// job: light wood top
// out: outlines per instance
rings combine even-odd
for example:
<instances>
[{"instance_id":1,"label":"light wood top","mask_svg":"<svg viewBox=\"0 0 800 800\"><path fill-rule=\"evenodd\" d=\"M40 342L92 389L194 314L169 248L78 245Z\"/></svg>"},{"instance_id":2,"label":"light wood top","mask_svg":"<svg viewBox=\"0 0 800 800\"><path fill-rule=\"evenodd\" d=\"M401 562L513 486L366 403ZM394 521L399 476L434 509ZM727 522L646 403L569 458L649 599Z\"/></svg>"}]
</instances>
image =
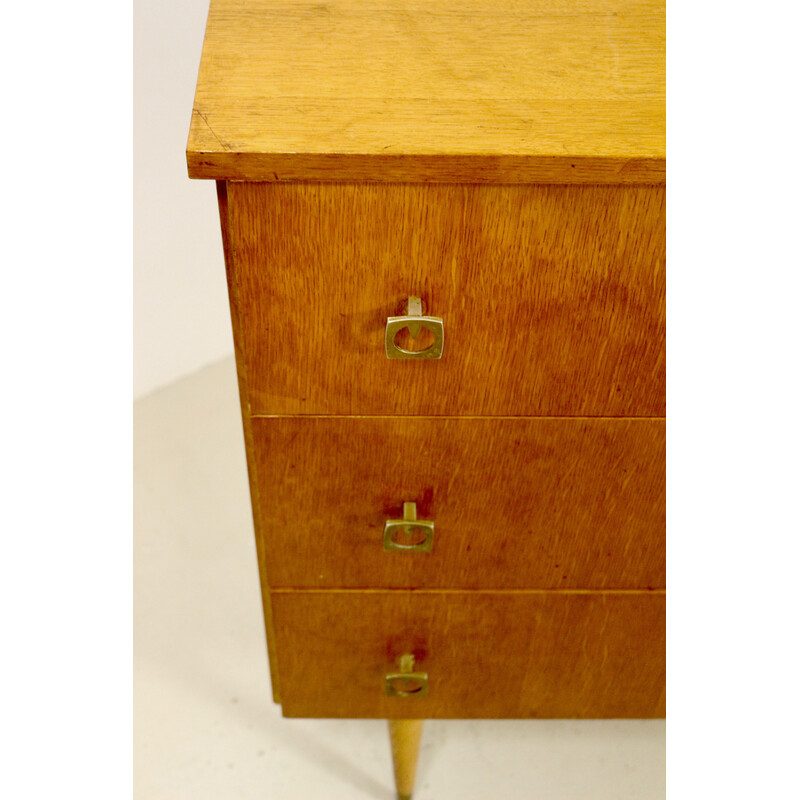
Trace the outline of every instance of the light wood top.
<instances>
[{"instance_id":1,"label":"light wood top","mask_svg":"<svg viewBox=\"0 0 800 800\"><path fill-rule=\"evenodd\" d=\"M665 174L665 14L661 0L297 0L212 0L193 110L187 156L190 177L258 181L328 181L661 183Z\"/></svg>"}]
</instances>

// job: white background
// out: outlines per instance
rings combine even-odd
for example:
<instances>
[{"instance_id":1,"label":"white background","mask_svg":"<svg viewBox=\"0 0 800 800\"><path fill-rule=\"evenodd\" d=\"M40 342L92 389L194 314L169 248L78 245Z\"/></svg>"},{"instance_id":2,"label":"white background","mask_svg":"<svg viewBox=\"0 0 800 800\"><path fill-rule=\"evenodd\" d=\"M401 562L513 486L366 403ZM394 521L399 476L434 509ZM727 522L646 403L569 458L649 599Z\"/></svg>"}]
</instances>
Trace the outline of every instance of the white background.
<instances>
[{"instance_id":1,"label":"white background","mask_svg":"<svg viewBox=\"0 0 800 800\"><path fill-rule=\"evenodd\" d=\"M3 758L0 796L18 799L50 797L113 798L131 796L132 666L132 249L132 24L130 6L106 2L42 2L6 4L0 29L0 73L3 77L0 136L5 204L0 219L0 341L3 355L0 400L0 532L0 603ZM798 209L796 13L791 4L765 2L755 10L750 4L671 4L668 13L668 490L668 797L788 797L796 793L797 648L798 430Z\"/></svg>"},{"instance_id":2,"label":"white background","mask_svg":"<svg viewBox=\"0 0 800 800\"><path fill-rule=\"evenodd\" d=\"M135 399L233 352L223 256L214 181L188 179L185 151L208 8L208 0L134 0L134 170L133 391Z\"/></svg>"}]
</instances>

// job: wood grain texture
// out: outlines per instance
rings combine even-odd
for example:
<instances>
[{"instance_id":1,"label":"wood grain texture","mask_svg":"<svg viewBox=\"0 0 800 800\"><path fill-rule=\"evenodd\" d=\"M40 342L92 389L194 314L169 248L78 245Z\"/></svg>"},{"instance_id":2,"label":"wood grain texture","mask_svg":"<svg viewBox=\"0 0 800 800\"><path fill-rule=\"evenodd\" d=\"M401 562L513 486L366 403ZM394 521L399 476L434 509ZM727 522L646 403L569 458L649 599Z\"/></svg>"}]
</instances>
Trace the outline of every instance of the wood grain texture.
<instances>
[{"instance_id":1,"label":"wood grain texture","mask_svg":"<svg viewBox=\"0 0 800 800\"><path fill-rule=\"evenodd\" d=\"M256 470L259 477L262 550L270 554L266 564L269 586L302 588L544 588L649 589L665 587L665 420L591 419L389 418L257 418L252 420ZM417 502L418 518L435 521L432 553L385 552L381 543L386 519L402 519L402 502Z\"/></svg>"},{"instance_id":2,"label":"wood grain texture","mask_svg":"<svg viewBox=\"0 0 800 800\"><path fill-rule=\"evenodd\" d=\"M662 186L603 186L311 185L230 183L228 187L237 284L242 303L242 344L246 360L251 409L254 414L349 414L617 416L663 416L665 409L665 192ZM383 340L386 317L397 314L411 294L422 297L428 314L444 318L444 353L441 360L399 361L386 359Z\"/></svg>"},{"instance_id":3,"label":"wood grain texture","mask_svg":"<svg viewBox=\"0 0 800 800\"><path fill-rule=\"evenodd\" d=\"M273 597L284 715L292 717L441 718L658 718L665 715L665 598L663 594L565 593L276 592ZM395 667L398 656L407 652L415 654L415 669L429 673L429 693L423 697L387 697L383 690L383 675Z\"/></svg>"},{"instance_id":4,"label":"wood grain texture","mask_svg":"<svg viewBox=\"0 0 800 800\"><path fill-rule=\"evenodd\" d=\"M388 724L393 764L398 800L410 800L413 792L420 745L423 730L424 720L390 720Z\"/></svg>"},{"instance_id":5,"label":"wood grain texture","mask_svg":"<svg viewBox=\"0 0 800 800\"><path fill-rule=\"evenodd\" d=\"M663 0L441 0L305 0L212 0L195 96L187 153L190 177L256 181L609 182L663 182L665 174L665 16Z\"/></svg>"},{"instance_id":6,"label":"wood grain texture","mask_svg":"<svg viewBox=\"0 0 800 800\"><path fill-rule=\"evenodd\" d=\"M241 330L239 310L239 303L233 278L234 268L234 253L230 237L227 190L225 182L217 182L217 193L222 235L231 318L234 337L234 346L238 385L246 452L248 475L258 560L263 612L265 625L270 672L274 702L280 703L280 694L278 670L274 646L275 640L270 596L267 581L265 552L262 545L264 537L260 529L261 520L259 482L257 477L256 452L254 445L245 359L241 347Z\"/></svg>"}]
</instances>

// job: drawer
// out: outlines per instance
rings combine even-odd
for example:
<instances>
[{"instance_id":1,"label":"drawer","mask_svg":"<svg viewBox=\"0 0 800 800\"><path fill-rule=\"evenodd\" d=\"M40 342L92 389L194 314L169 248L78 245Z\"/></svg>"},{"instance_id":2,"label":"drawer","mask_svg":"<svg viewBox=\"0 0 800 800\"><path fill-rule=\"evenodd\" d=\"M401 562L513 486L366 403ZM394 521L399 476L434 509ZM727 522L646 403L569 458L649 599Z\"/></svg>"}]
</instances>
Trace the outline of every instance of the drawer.
<instances>
[{"instance_id":1,"label":"drawer","mask_svg":"<svg viewBox=\"0 0 800 800\"><path fill-rule=\"evenodd\" d=\"M658 593L624 593L272 592L283 713L287 716L314 717L443 718L627 718L660 717L665 715L665 595ZM415 669L428 674L427 694L406 697L386 696L385 674L397 671L398 658L405 653L415 655Z\"/></svg>"},{"instance_id":2,"label":"drawer","mask_svg":"<svg viewBox=\"0 0 800 800\"><path fill-rule=\"evenodd\" d=\"M255 466L262 499L261 526L268 578L271 587L396 588L663 588L665 584L665 423L663 419L419 418L275 418L252 418ZM383 541L385 521L402 518L403 502L416 502L418 519L434 522L432 551L384 551Z\"/></svg>"},{"instance_id":3,"label":"drawer","mask_svg":"<svg viewBox=\"0 0 800 800\"><path fill-rule=\"evenodd\" d=\"M659 416L664 415L665 191L663 186L279 184L229 182L225 209L232 244L228 256L252 414ZM400 314L409 296L420 296L426 314L444 319L444 347L441 359L387 360L383 343L387 317Z\"/></svg>"}]
</instances>

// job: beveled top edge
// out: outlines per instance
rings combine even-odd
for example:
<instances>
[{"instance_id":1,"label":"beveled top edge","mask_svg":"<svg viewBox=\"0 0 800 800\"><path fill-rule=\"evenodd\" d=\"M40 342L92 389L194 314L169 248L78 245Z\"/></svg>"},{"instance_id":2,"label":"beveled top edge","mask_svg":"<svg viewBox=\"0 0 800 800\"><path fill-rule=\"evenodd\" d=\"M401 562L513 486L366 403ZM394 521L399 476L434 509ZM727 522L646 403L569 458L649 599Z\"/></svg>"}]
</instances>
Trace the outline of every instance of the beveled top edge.
<instances>
[{"instance_id":1,"label":"beveled top edge","mask_svg":"<svg viewBox=\"0 0 800 800\"><path fill-rule=\"evenodd\" d=\"M574 184L666 184L666 159L657 157L640 159L489 156L388 156L321 154L244 154L218 151L194 152L186 150L189 178L234 181L277 182L372 183Z\"/></svg>"},{"instance_id":2,"label":"beveled top edge","mask_svg":"<svg viewBox=\"0 0 800 800\"><path fill-rule=\"evenodd\" d=\"M211 0L187 149L190 178L260 181L547 183L665 183L665 14L663 0L418 0Z\"/></svg>"}]
</instances>

